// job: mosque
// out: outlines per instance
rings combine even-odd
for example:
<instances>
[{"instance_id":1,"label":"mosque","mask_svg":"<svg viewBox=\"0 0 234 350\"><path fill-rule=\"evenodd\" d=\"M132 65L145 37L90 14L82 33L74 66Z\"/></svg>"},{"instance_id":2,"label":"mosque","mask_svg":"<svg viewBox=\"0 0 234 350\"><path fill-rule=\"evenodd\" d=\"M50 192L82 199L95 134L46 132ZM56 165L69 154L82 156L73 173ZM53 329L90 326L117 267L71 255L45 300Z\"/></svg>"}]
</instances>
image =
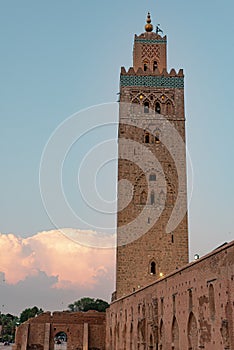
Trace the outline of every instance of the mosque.
<instances>
[{"instance_id":1,"label":"mosque","mask_svg":"<svg viewBox=\"0 0 234 350\"><path fill-rule=\"evenodd\" d=\"M149 13L143 34L134 37L133 66L128 70L121 68L120 85L118 147L118 199L116 269L116 289L112 296L112 302L106 313L99 313L92 311L85 313L53 312L53 314L45 313L27 321L18 328L16 336L15 350L42 349L46 350L59 349L53 340L60 331L66 335L66 350L197 350L201 349L234 350L234 241L225 244L206 255L189 263L188 256L187 180L186 175L186 145L184 99L184 77L183 70L167 69L167 38L158 26L154 30Z\"/></svg>"}]
</instances>

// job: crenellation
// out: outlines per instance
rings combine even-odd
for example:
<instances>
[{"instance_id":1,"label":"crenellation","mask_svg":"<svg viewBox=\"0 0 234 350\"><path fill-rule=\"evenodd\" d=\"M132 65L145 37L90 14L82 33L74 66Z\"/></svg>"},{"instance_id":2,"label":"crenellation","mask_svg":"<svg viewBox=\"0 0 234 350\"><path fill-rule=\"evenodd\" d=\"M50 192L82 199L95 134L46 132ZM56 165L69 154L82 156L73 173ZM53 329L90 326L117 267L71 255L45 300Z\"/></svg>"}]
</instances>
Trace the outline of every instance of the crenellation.
<instances>
[{"instance_id":1,"label":"crenellation","mask_svg":"<svg viewBox=\"0 0 234 350\"><path fill-rule=\"evenodd\" d=\"M152 75L153 76L172 77L178 77L183 78L184 76L183 69L179 69L178 73L177 71L173 68L168 72L165 67L161 72L158 69L154 70L153 70L149 67L145 72L142 67L137 67L137 69L136 69L133 67L129 67L127 71L126 68L122 66L121 69L120 74L124 76L148 76Z\"/></svg>"}]
</instances>

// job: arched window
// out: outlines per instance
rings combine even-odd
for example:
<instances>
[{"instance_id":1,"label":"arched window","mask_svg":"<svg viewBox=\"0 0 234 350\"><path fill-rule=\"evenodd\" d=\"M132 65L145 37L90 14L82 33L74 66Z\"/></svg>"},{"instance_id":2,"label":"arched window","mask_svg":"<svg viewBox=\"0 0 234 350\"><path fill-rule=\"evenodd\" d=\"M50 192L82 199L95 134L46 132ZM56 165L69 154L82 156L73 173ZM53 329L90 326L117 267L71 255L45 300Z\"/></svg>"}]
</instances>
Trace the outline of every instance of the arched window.
<instances>
[{"instance_id":1,"label":"arched window","mask_svg":"<svg viewBox=\"0 0 234 350\"><path fill-rule=\"evenodd\" d=\"M150 273L151 275L155 275L156 273L156 264L153 260L150 264Z\"/></svg>"},{"instance_id":2,"label":"arched window","mask_svg":"<svg viewBox=\"0 0 234 350\"><path fill-rule=\"evenodd\" d=\"M149 63L148 60L144 60L143 64L143 68L145 72L148 70Z\"/></svg>"},{"instance_id":3,"label":"arched window","mask_svg":"<svg viewBox=\"0 0 234 350\"><path fill-rule=\"evenodd\" d=\"M145 141L144 139L145 143L149 143L149 133L145 133Z\"/></svg>"},{"instance_id":4,"label":"arched window","mask_svg":"<svg viewBox=\"0 0 234 350\"><path fill-rule=\"evenodd\" d=\"M158 64L157 61L154 61L153 66L153 71L154 71L158 68Z\"/></svg>"},{"instance_id":5,"label":"arched window","mask_svg":"<svg viewBox=\"0 0 234 350\"><path fill-rule=\"evenodd\" d=\"M147 113L148 115L149 111L149 102L147 101L145 102L144 103L144 113Z\"/></svg>"},{"instance_id":6,"label":"arched window","mask_svg":"<svg viewBox=\"0 0 234 350\"><path fill-rule=\"evenodd\" d=\"M151 192L150 201L151 205L155 204L155 196L153 191Z\"/></svg>"},{"instance_id":7,"label":"arched window","mask_svg":"<svg viewBox=\"0 0 234 350\"><path fill-rule=\"evenodd\" d=\"M156 181L156 174L150 174L149 177L149 181Z\"/></svg>"},{"instance_id":8,"label":"arched window","mask_svg":"<svg viewBox=\"0 0 234 350\"><path fill-rule=\"evenodd\" d=\"M156 134L155 139L155 143L158 144L160 143L159 134Z\"/></svg>"},{"instance_id":9,"label":"arched window","mask_svg":"<svg viewBox=\"0 0 234 350\"><path fill-rule=\"evenodd\" d=\"M160 114L161 112L161 107L159 102L156 102L155 109L156 114Z\"/></svg>"},{"instance_id":10,"label":"arched window","mask_svg":"<svg viewBox=\"0 0 234 350\"><path fill-rule=\"evenodd\" d=\"M140 204L145 205L146 204L147 196L146 192L144 190L141 192L140 199Z\"/></svg>"},{"instance_id":11,"label":"arched window","mask_svg":"<svg viewBox=\"0 0 234 350\"><path fill-rule=\"evenodd\" d=\"M169 100L166 104L166 114L168 115L173 114L173 110L172 105L170 101Z\"/></svg>"}]
</instances>

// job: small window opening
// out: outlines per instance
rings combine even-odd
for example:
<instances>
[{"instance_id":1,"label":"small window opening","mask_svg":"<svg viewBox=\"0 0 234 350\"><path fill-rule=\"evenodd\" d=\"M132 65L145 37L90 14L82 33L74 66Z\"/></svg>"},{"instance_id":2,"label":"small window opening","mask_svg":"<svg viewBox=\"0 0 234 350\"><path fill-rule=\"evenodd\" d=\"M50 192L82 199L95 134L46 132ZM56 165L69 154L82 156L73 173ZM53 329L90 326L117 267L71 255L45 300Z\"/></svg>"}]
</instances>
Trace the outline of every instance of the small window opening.
<instances>
[{"instance_id":1,"label":"small window opening","mask_svg":"<svg viewBox=\"0 0 234 350\"><path fill-rule=\"evenodd\" d=\"M147 132L145 135L145 143L149 143L149 134Z\"/></svg>"},{"instance_id":2,"label":"small window opening","mask_svg":"<svg viewBox=\"0 0 234 350\"><path fill-rule=\"evenodd\" d=\"M153 262L151 262L150 267L150 273L151 275L155 275L156 273L156 264L153 260Z\"/></svg>"},{"instance_id":3,"label":"small window opening","mask_svg":"<svg viewBox=\"0 0 234 350\"><path fill-rule=\"evenodd\" d=\"M155 199L154 192L152 192L151 195L150 199L151 205L155 204Z\"/></svg>"},{"instance_id":4,"label":"small window opening","mask_svg":"<svg viewBox=\"0 0 234 350\"><path fill-rule=\"evenodd\" d=\"M149 181L156 181L156 174L150 174L149 179Z\"/></svg>"},{"instance_id":5,"label":"small window opening","mask_svg":"<svg viewBox=\"0 0 234 350\"><path fill-rule=\"evenodd\" d=\"M158 115L159 114L161 113L161 109L160 104L161 103L157 102L155 107L155 111Z\"/></svg>"},{"instance_id":6,"label":"small window opening","mask_svg":"<svg viewBox=\"0 0 234 350\"><path fill-rule=\"evenodd\" d=\"M144 71L147 71L148 67L147 63L144 63Z\"/></svg>"},{"instance_id":7,"label":"small window opening","mask_svg":"<svg viewBox=\"0 0 234 350\"><path fill-rule=\"evenodd\" d=\"M148 114L149 112L149 102L145 102L144 105L144 113Z\"/></svg>"},{"instance_id":8,"label":"small window opening","mask_svg":"<svg viewBox=\"0 0 234 350\"><path fill-rule=\"evenodd\" d=\"M172 233L171 238L171 242L174 243L174 235Z\"/></svg>"},{"instance_id":9,"label":"small window opening","mask_svg":"<svg viewBox=\"0 0 234 350\"><path fill-rule=\"evenodd\" d=\"M154 71L158 68L158 64L157 61L154 61L153 66L153 71Z\"/></svg>"},{"instance_id":10,"label":"small window opening","mask_svg":"<svg viewBox=\"0 0 234 350\"><path fill-rule=\"evenodd\" d=\"M159 135L156 135L155 138L155 143L158 144L160 143Z\"/></svg>"}]
</instances>

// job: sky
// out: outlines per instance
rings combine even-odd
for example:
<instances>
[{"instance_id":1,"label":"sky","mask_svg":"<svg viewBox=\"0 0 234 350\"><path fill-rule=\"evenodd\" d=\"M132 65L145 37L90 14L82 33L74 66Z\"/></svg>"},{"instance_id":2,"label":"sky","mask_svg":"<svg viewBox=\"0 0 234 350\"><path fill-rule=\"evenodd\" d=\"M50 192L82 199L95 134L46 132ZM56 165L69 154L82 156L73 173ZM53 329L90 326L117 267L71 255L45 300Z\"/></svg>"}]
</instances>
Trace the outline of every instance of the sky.
<instances>
[{"instance_id":1,"label":"sky","mask_svg":"<svg viewBox=\"0 0 234 350\"><path fill-rule=\"evenodd\" d=\"M134 34L143 33L146 13L150 10L153 24L159 24L168 38L168 69L185 69L185 101L187 145L193 171L188 177L189 197L189 224L190 260L196 253L203 255L221 244L234 239L234 171L233 156L234 100L233 96L234 28L233 15L234 5L231 0L219 1L188 1L184 0L161 2L149 0L143 2L138 0L118 1L42 0L38 1L22 0L0 0L0 58L0 97L1 166L0 197L1 218L0 223L0 311L18 313L26 307L36 305L47 310L63 310L70 303L83 296L99 297L109 300L114 287L115 256L113 242L116 221L114 211L116 200L117 102L119 89L120 66L131 67ZM60 174L63 198L57 192L55 179ZM92 174L96 173L94 189ZM77 133L81 133L81 138L77 139ZM99 195L93 199L93 192ZM61 169L55 168L59 162ZM103 155L108 155L108 162ZM98 158L102 163L95 163Z\"/></svg>"}]
</instances>

